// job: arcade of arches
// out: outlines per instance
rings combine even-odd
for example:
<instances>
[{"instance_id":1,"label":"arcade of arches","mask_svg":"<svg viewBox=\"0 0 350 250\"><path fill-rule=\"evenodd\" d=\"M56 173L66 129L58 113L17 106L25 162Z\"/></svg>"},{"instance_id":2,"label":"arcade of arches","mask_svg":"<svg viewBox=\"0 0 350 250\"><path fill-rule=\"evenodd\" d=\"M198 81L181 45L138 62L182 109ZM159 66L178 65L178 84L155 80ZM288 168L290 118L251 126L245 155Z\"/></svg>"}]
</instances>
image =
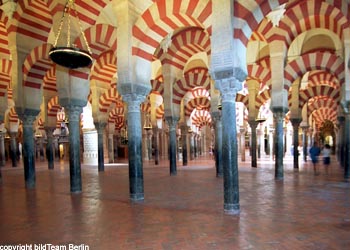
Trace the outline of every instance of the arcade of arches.
<instances>
[{"instance_id":1,"label":"arcade of arches","mask_svg":"<svg viewBox=\"0 0 350 250\"><path fill-rule=\"evenodd\" d=\"M239 213L238 156L244 161L251 161L251 167L258 167L257 160L262 154L275 157L275 179L283 179L283 156L291 153L294 157L294 167L298 169L299 155L306 159L309 147L315 142L330 145L344 169L344 178L349 179L350 121L350 76L349 71L350 39L350 1L288 0L234 0L187 0L102 0L96 1L74 0L78 16L72 15L72 29L82 26L83 34L71 30L74 46L83 47L85 38L92 52L93 63L87 68L69 69L56 65L50 60L48 53L53 46L66 0L9 0L0 2L0 117L2 121L0 147L1 165L8 159L16 167L16 153L22 145L25 184L27 188L35 188L35 153L48 160L48 168L54 168L54 159L60 156L70 161L71 192L81 192L81 162L98 166L98 171L104 171L104 162L117 162L119 158L129 158L130 200L135 201L144 199L142 166L144 158L158 164L160 158L169 158L170 175L177 175L177 164L185 165L198 156L215 153L217 176L224 179L224 211L231 214Z\"/></svg>"}]
</instances>

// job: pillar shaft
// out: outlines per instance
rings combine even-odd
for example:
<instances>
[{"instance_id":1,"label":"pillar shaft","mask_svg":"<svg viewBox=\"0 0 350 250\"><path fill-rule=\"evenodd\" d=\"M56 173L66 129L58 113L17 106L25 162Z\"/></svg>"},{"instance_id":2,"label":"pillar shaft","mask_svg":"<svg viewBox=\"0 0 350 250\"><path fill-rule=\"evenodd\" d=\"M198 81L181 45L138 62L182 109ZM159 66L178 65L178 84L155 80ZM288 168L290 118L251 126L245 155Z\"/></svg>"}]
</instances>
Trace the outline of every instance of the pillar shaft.
<instances>
[{"instance_id":1,"label":"pillar shaft","mask_svg":"<svg viewBox=\"0 0 350 250\"><path fill-rule=\"evenodd\" d=\"M215 121L215 152L214 150L215 156L216 175L218 177L222 177L223 175L223 168L222 149L222 139L223 141L222 134L222 119L221 117L217 117Z\"/></svg>"},{"instance_id":2,"label":"pillar shaft","mask_svg":"<svg viewBox=\"0 0 350 250\"><path fill-rule=\"evenodd\" d=\"M0 132L0 167L5 166L6 161L5 154L5 132Z\"/></svg>"},{"instance_id":3,"label":"pillar shaft","mask_svg":"<svg viewBox=\"0 0 350 250\"><path fill-rule=\"evenodd\" d=\"M128 95L122 98L128 103L128 142L129 164L129 178L130 200L134 201L144 200L144 193L143 172L142 149L142 135L141 120L140 105L145 96L137 96Z\"/></svg>"},{"instance_id":4,"label":"pillar shaft","mask_svg":"<svg viewBox=\"0 0 350 250\"><path fill-rule=\"evenodd\" d=\"M82 191L81 167L80 156L80 116L82 112L82 107L73 105L69 105L71 106L65 107L68 112L69 120L69 146L70 180L70 191L73 193L78 193Z\"/></svg>"},{"instance_id":5,"label":"pillar shaft","mask_svg":"<svg viewBox=\"0 0 350 250\"><path fill-rule=\"evenodd\" d=\"M182 152L183 166L186 166L188 164L187 151L187 132L188 130L186 124L183 124L181 127L182 146Z\"/></svg>"},{"instance_id":6,"label":"pillar shaft","mask_svg":"<svg viewBox=\"0 0 350 250\"><path fill-rule=\"evenodd\" d=\"M158 127L154 127L153 130L153 141L154 155L155 165L158 165L159 163L159 131Z\"/></svg>"},{"instance_id":7,"label":"pillar shaft","mask_svg":"<svg viewBox=\"0 0 350 250\"><path fill-rule=\"evenodd\" d=\"M33 124L35 120L36 116L32 115L24 115L22 119L23 125L23 162L24 168L25 184L26 188L34 188L36 183L35 170L35 164L34 145L34 141Z\"/></svg>"},{"instance_id":8,"label":"pillar shaft","mask_svg":"<svg viewBox=\"0 0 350 250\"><path fill-rule=\"evenodd\" d=\"M303 159L305 163L307 161L308 147L308 127L303 127Z\"/></svg>"},{"instance_id":9,"label":"pillar shaft","mask_svg":"<svg viewBox=\"0 0 350 250\"><path fill-rule=\"evenodd\" d=\"M345 179L349 179L350 177L350 112L349 112L345 114L345 126L344 130L345 148L345 156L344 173L344 177Z\"/></svg>"},{"instance_id":10,"label":"pillar shaft","mask_svg":"<svg viewBox=\"0 0 350 250\"><path fill-rule=\"evenodd\" d=\"M298 169L299 167L299 153L298 149L299 145L299 125L301 121L301 119L291 119L292 124L293 128L293 165L295 169Z\"/></svg>"},{"instance_id":11,"label":"pillar shaft","mask_svg":"<svg viewBox=\"0 0 350 250\"><path fill-rule=\"evenodd\" d=\"M259 123L254 120L248 122L251 128L251 167L257 167L257 134L256 129L258 124Z\"/></svg>"},{"instance_id":12,"label":"pillar shaft","mask_svg":"<svg viewBox=\"0 0 350 250\"><path fill-rule=\"evenodd\" d=\"M176 136L176 125L179 119L176 117L166 117L166 120L169 126L169 151L170 171L170 175L175 175L177 174L176 157L177 153Z\"/></svg>"},{"instance_id":13,"label":"pillar shaft","mask_svg":"<svg viewBox=\"0 0 350 250\"><path fill-rule=\"evenodd\" d=\"M278 179L283 179L284 177L283 163L284 149L283 141L284 137L284 131L283 127L284 115L285 113L282 111L276 111L275 113L274 111L275 121L275 142L274 140L275 146L275 178Z\"/></svg>"},{"instance_id":14,"label":"pillar shaft","mask_svg":"<svg viewBox=\"0 0 350 250\"><path fill-rule=\"evenodd\" d=\"M17 139L16 141L17 132L10 132L10 156L12 163L12 167L17 167ZM34 151L34 148L33 149Z\"/></svg>"},{"instance_id":15,"label":"pillar shaft","mask_svg":"<svg viewBox=\"0 0 350 250\"><path fill-rule=\"evenodd\" d=\"M108 123L102 122L96 122L95 125L96 130L97 128L98 140L98 171L100 172L104 171L104 133L105 128L107 124Z\"/></svg>"},{"instance_id":16,"label":"pillar shaft","mask_svg":"<svg viewBox=\"0 0 350 250\"><path fill-rule=\"evenodd\" d=\"M46 157L48 161L48 169L54 169L54 158L53 141L53 132L55 128L51 128L47 127L46 129L45 127L47 137L46 152Z\"/></svg>"}]
</instances>

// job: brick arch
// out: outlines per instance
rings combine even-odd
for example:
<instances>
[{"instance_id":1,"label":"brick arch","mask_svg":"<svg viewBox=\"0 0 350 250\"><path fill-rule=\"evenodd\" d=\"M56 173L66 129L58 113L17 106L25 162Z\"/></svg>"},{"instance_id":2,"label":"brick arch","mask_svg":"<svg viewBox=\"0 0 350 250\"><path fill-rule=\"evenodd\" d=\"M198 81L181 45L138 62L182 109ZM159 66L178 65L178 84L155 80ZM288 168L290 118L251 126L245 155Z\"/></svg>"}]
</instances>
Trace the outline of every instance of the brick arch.
<instances>
[{"instance_id":1,"label":"brick arch","mask_svg":"<svg viewBox=\"0 0 350 250\"><path fill-rule=\"evenodd\" d=\"M339 82L338 78L334 75L324 71L317 71L315 72L311 72L309 76L308 83L309 86L326 85L333 87L333 88L337 89L341 88L340 82Z\"/></svg>"},{"instance_id":2,"label":"brick arch","mask_svg":"<svg viewBox=\"0 0 350 250\"><path fill-rule=\"evenodd\" d=\"M122 98L116 88L109 88L108 90L103 93L99 99L99 111L102 112L107 113L112 103L115 103L116 107L123 106Z\"/></svg>"},{"instance_id":3,"label":"brick arch","mask_svg":"<svg viewBox=\"0 0 350 250\"><path fill-rule=\"evenodd\" d=\"M11 86L11 77L12 61L11 61L7 59L3 58L4 59L0 59L0 66L1 64L0 71L0 97L6 95L8 88L12 87Z\"/></svg>"},{"instance_id":4,"label":"brick arch","mask_svg":"<svg viewBox=\"0 0 350 250\"><path fill-rule=\"evenodd\" d=\"M56 67L54 64L46 73L43 79L43 89L47 91L52 91L53 93L57 93L56 76Z\"/></svg>"},{"instance_id":5,"label":"brick arch","mask_svg":"<svg viewBox=\"0 0 350 250\"><path fill-rule=\"evenodd\" d=\"M319 85L317 86L310 87L308 88L300 91L299 94L299 107L302 108L311 98L318 97L325 97L333 99L335 102L339 103L340 99L341 98L339 89L336 89L332 87L325 85Z\"/></svg>"},{"instance_id":6,"label":"brick arch","mask_svg":"<svg viewBox=\"0 0 350 250\"><path fill-rule=\"evenodd\" d=\"M256 109L259 110L261 106L265 104L270 98L271 100L271 90L269 89L267 89L257 95L256 97L255 106Z\"/></svg>"},{"instance_id":7,"label":"brick arch","mask_svg":"<svg viewBox=\"0 0 350 250\"><path fill-rule=\"evenodd\" d=\"M17 123L19 120L18 116L15 110L15 107L13 107L9 110L8 114L8 118L9 122Z\"/></svg>"},{"instance_id":8,"label":"brick arch","mask_svg":"<svg viewBox=\"0 0 350 250\"><path fill-rule=\"evenodd\" d=\"M164 86L163 77L164 76L160 75L154 79L151 80L152 92L152 93L159 94L163 96L164 92Z\"/></svg>"},{"instance_id":9,"label":"brick arch","mask_svg":"<svg viewBox=\"0 0 350 250\"><path fill-rule=\"evenodd\" d=\"M190 71L186 72L184 76L175 82L173 89L173 103L176 104L180 104L182 99L186 93L187 92L196 87L202 87L209 90L210 86L210 78L208 73L208 69L204 68L198 68Z\"/></svg>"},{"instance_id":10,"label":"brick arch","mask_svg":"<svg viewBox=\"0 0 350 250\"><path fill-rule=\"evenodd\" d=\"M161 41L171 32L183 27L199 27L204 28L210 31L210 21L209 21L212 10L212 5L210 0L205 0L201 1L195 0L182 1L174 0L160 0L155 2L150 8L148 8L136 22L132 29L133 40L132 49L132 54L146 60L151 61L153 57L153 53L160 44Z\"/></svg>"},{"instance_id":11,"label":"brick arch","mask_svg":"<svg viewBox=\"0 0 350 250\"><path fill-rule=\"evenodd\" d=\"M113 51L109 50L100 55L94 64L93 71L92 69L90 80L96 80L100 82L105 84L110 85L111 81L111 80L117 71L117 59Z\"/></svg>"},{"instance_id":12,"label":"brick arch","mask_svg":"<svg viewBox=\"0 0 350 250\"><path fill-rule=\"evenodd\" d=\"M332 122L335 124L337 123L337 119L338 115L337 116L337 111L329 108L327 107L323 107L313 111L310 115L312 115L315 121L317 127L321 127L320 126L324 121L328 120Z\"/></svg>"},{"instance_id":13,"label":"brick arch","mask_svg":"<svg viewBox=\"0 0 350 250\"><path fill-rule=\"evenodd\" d=\"M117 53L117 30L114 26L106 24L97 24L85 30L84 33L92 52L92 56L95 60L104 52L109 50L113 51L115 57ZM77 38L75 42L79 48L85 48L85 43L82 35Z\"/></svg>"},{"instance_id":14,"label":"brick arch","mask_svg":"<svg viewBox=\"0 0 350 250\"><path fill-rule=\"evenodd\" d=\"M251 64L247 66L248 75L247 78L257 79L261 84L260 88L262 89L265 85L271 87L271 71L269 68L256 64Z\"/></svg>"},{"instance_id":15,"label":"brick arch","mask_svg":"<svg viewBox=\"0 0 350 250\"><path fill-rule=\"evenodd\" d=\"M236 102L240 102L244 104L244 105L248 110L249 106L249 97L250 96L239 93L237 93L236 98Z\"/></svg>"},{"instance_id":16,"label":"brick arch","mask_svg":"<svg viewBox=\"0 0 350 250\"><path fill-rule=\"evenodd\" d=\"M344 60L333 54L326 52L325 53L321 52L317 52L313 53L310 53L303 55L296 59L288 63L288 64L285 68L284 72L285 80L284 87L288 92L292 83L298 78L302 76L309 71L317 70L321 70L326 71L338 76L339 81L341 85L345 80L344 67Z\"/></svg>"},{"instance_id":17,"label":"brick arch","mask_svg":"<svg viewBox=\"0 0 350 250\"><path fill-rule=\"evenodd\" d=\"M196 109L199 110L205 110L209 111L210 109L211 104L210 103L210 99L204 96L199 96L201 97L196 97L190 100L185 106L185 116L189 117L191 115L192 111Z\"/></svg>"},{"instance_id":18,"label":"brick arch","mask_svg":"<svg viewBox=\"0 0 350 250\"><path fill-rule=\"evenodd\" d=\"M52 97L49 101L47 105L48 105L47 108L47 115L50 117L55 117L57 116L57 112L61 109L61 107L59 103L58 96L53 96L55 97Z\"/></svg>"},{"instance_id":19,"label":"brick arch","mask_svg":"<svg viewBox=\"0 0 350 250\"><path fill-rule=\"evenodd\" d=\"M307 104L307 112L310 113L311 113L316 110L321 108L326 107L333 110L337 111L338 109L339 103L337 102L333 99L326 96L322 96L322 97L311 98L306 104Z\"/></svg>"},{"instance_id":20,"label":"brick arch","mask_svg":"<svg viewBox=\"0 0 350 250\"><path fill-rule=\"evenodd\" d=\"M24 62L23 69L23 74L24 74L23 78L24 86L36 89L40 89L42 85L42 82L47 71L53 66L53 62L49 59L48 55L52 45L48 44L44 44L35 48L31 52L26 58Z\"/></svg>"},{"instance_id":21,"label":"brick arch","mask_svg":"<svg viewBox=\"0 0 350 250\"><path fill-rule=\"evenodd\" d=\"M196 27L191 27L178 33L172 37L172 42L166 53L161 48L155 56L157 59L158 57L163 64L167 63L181 70L184 70L186 64L191 57L195 54L202 52L206 52L208 56L210 53L210 38L208 34L203 29Z\"/></svg>"},{"instance_id":22,"label":"brick arch","mask_svg":"<svg viewBox=\"0 0 350 250\"><path fill-rule=\"evenodd\" d=\"M6 26L7 18L4 20L5 13L1 11L0 16L0 51L1 57L6 59L10 60L11 54L10 56L9 44L8 31Z\"/></svg>"},{"instance_id":23,"label":"brick arch","mask_svg":"<svg viewBox=\"0 0 350 250\"><path fill-rule=\"evenodd\" d=\"M164 104L161 104L156 110L156 119L163 119L165 111L164 110Z\"/></svg>"},{"instance_id":24,"label":"brick arch","mask_svg":"<svg viewBox=\"0 0 350 250\"><path fill-rule=\"evenodd\" d=\"M192 125L194 125L198 127L200 129L204 126L212 126L212 119L209 111L205 110L195 110L193 114L192 115L191 119L192 121Z\"/></svg>"}]
</instances>

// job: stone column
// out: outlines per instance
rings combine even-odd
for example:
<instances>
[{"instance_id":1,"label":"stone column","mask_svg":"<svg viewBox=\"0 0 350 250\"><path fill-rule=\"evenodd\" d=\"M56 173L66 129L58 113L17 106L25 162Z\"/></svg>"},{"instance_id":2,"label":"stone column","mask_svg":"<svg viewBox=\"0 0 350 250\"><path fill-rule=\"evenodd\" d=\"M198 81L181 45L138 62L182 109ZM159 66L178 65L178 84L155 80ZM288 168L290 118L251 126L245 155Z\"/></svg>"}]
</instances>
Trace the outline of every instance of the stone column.
<instances>
[{"instance_id":1,"label":"stone column","mask_svg":"<svg viewBox=\"0 0 350 250\"><path fill-rule=\"evenodd\" d=\"M298 169L299 167L299 153L298 149L299 143L299 125L301 121L301 119L297 118L292 118L291 121L293 128L293 165L295 169Z\"/></svg>"},{"instance_id":2,"label":"stone column","mask_svg":"<svg viewBox=\"0 0 350 250\"><path fill-rule=\"evenodd\" d=\"M147 133L147 152L148 156L147 158L148 160L152 160L152 137L153 133L152 130L148 130L146 131Z\"/></svg>"},{"instance_id":3,"label":"stone column","mask_svg":"<svg viewBox=\"0 0 350 250\"><path fill-rule=\"evenodd\" d=\"M69 119L69 146L70 180L70 191L73 193L78 193L82 191L81 167L80 156L80 116L83 110L83 108L79 106L75 105L69 105L65 107L67 111Z\"/></svg>"},{"instance_id":4,"label":"stone column","mask_svg":"<svg viewBox=\"0 0 350 250\"><path fill-rule=\"evenodd\" d=\"M0 167L1 167L5 166L6 162L5 151L5 138L6 132L1 131L0 134Z\"/></svg>"},{"instance_id":5,"label":"stone column","mask_svg":"<svg viewBox=\"0 0 350 250\"><path fill-rule=\"evenodd\" d=\"M337 142L338 147L337 151L338 157L338 161L339 161L341 166L344 167L345 152L344 151L344 133L345 117L340 115L339 117L338 115L338 128L339 126L338 135L339 138Z\"/></svg>"},{"instance_id":6,"label":"stone column","mask_svg":"<svg viewBox=\"0 0 350 250\"><path fill-rule=\"evenodd\" d=\"M187 149L187 133L188 129L186 124L182 124L181 127L182 146L182 152L183 166L187 166L188 162L188 161L187 154L188 156Z\"/></svg>"},{"instance_id":7,"label":"stone column","mask_svg":"<svg viewBox=\"0 0 350 250\"><path fill-rule=\"evenodd\" d=\"M214 77L222 80L216 80L216 85L221 92L222 100L222 111L221 115L222 119L222 134L223 132L222 149L223 169L224 175L224 212L231 214L237 214L240 212L239 193L238 156L236 122L236 95L241 84L239 80L234 77L226 78L222 78L221 72ZM234 72L237 74L240 72Z\"/></svg>"},{"instance_id":8,"label":"stone column","mask_svg":"<svg viewBox=\"0 0 350 250\"><path fill-rule=\"evenodd\" d=\"M114 135L111 133L109 133L108 136L108 157L109 163L114 163Z\"/></svg>"},{"instance_id":9,"label":"stone column","mask_svg":"<svg viewBox=\"0 0 350 250\"><path fill-rule=\"evenodd\" d=\"M248 121L248 122L251 128L251 167L257 167L257 136L256 129L258 124L259 123L254 120L252 120Z\"/></svg>"},{"instance_id":10,"label":"stone column","mask_svg":"<svg viewBox=\"0 0 350 250\"><path fill-rule=\"evenodd\" d=\"M158 127L153 127L153 141L154 155L155 165L158 165L159 163L159 131Z\"/></svg>"},{"instance_id":11,"label":"stone column","mask_svg":"<svg viewBox=\"0 0 350 250\"><path fill-rule=\"evenodd\" d=\"M103 172L104 170L104 133L107 123L105 122L95 122L94 124L97 131L98 137L98 170L99 172Z\"/></svg>"},{"instance_id":12,"label":"stone column","mask_svg":"<svg viewBox=\"0 0 350 250\"><path fill-rule=\"evenodd\" d=\"M24 167L25 183L26 188L34 188L36 183L35 170L35 166L34 143L34 139L33 124L36 118L36 116L38 112L34 112L32 113L34 114L30 115L25 114L20 116L23 123L23 163Z\"/></svg>"},{"instance_id":13,"label":"stone column","mask_svg":"<svg viewBox=\"0 0 350 250\"><path fill-rule=\"evenodd\" d=\"M241 145L241 161L244 162L245 162L245 129L243 125L240 129L240 133Z\"/></svg>"},{"instance_id":14,"label":"stone column","mask_svg":"<svg viewBox=\"0 0 350 250\"><path fill-rule=\"evenodd\" d=\"M350 111L347 111L345 114L345 118L344 137L345 151L344 168L344 177L347 181L350 177Z\"/></svg>"},{"instance_id":15,"label":"stone column","mask_svg":"<svg viewBox=\"0 0 350 250\"><path fill-rule=\"evenodd\" d=\"M178 117L174 117L170 116L165 118L168 124L169 128L169 151L170 171L170 175L175 175L177 174L176 157L177 153L176 138L176 126L179 119Z\"/></svg>"},{"instance_id":16,"label":"stone column","mask_svg":"<svg viewBox=\"0 0 350 250\"><path fill-rule=\"evenodd\" d=\"M131 94L123 95L123 100L127 102L128 106L128 139L129 177L129 181L130 197L131 201L137 201L144 200L144 185L143 172L142 149L142 135L141 118L140 105L146 96L143 95Z\"/></svg>"},{"instance_id":17,"label":"stone column","mask_svg":"<svg viewBox=\"0 0 350 250\"><path fill-rule=\"evenodd\" d=\"M17 155L16 157L17 151L17 142L16 138L17 136L17 132L11 132L9 133L10 137L10 156L12 163L12 167L17 167ZM33 149L34 151L34 148Z\"/></svg>"},{"instance_id":18,"label":"stone column","mask_svg":"<svg viewBox=\"0 0 350 250\"><path fill-rule=\"evenodd\" d=\"M54 169L54 157L53 140L53 132L55 129L55 127L46 127L45 129L47 137L46 152L46 157L48 161L48 169Z\"/></svg>"},{"instance_id":19,"label":"stone column","mask_svg":"<svg viewBox=\"0 0 350 250\"><path fill-rule=\"evenodd\" d=\"M195 155L194 150L194 136L195 136L193 132L191 132L190 135L190 160L194 160Z\"/></svg>"},{"instance_id":20,"label":"stone column","mask_svg":"<svg viewBox=\"0 0 350 250\"><path fill-rule=\"evenodd\" d=\"M302 126L303 134L303 158L304 162L307 162L308 148L308 134L309 126L304 126L303 128Z\"/></svg>"},{"instance_id":21,"label":"stone column","mask_svg":"<svg viewBox=\"0 0 350 250\"><path fill-rule=\"evenodd\" d=\"M278 180L282 180L284 177L283 159L284 153L284 143L283 145L284 137L284 132L283 123L285 115L285 114L284 110L276 109L274 110L273 110L275 121L275 142L274 140L275 148L275 178Z\"/></svg>"},{"instance_id":22,"label":"stone column","mask_svg":"<svg viewBox=\"0 0 350 250\"><path fill-rule=\"evenodd\" d=\"M223 171L222 152L222 123L221 116L220 112L213 112L212 115L213 120L215 123L215 141L214 152L216 171L216 176L218 177L222 177L223 175Z\"/></svg>"}]
</instances>

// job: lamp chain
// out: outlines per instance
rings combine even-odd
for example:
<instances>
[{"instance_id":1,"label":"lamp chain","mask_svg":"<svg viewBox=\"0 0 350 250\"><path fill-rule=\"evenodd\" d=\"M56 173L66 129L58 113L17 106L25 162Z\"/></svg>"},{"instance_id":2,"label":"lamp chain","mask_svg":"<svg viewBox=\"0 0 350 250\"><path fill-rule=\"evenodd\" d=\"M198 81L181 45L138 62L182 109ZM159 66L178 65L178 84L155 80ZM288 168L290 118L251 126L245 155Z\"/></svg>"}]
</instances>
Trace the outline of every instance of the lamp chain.
<instances>
[{"instance_id":1,"label":"lamp chain","mask_svg":"<svg viewBox=\"0 0 350 250\"><path fill-rule=\"evenodd\" d=\"M78 16L74 3L74 1L72 0L73 4L72 4L74 12L77 18L79 27L82 35L83 37L83 39L87 48L88 52L92 55L92 53L87 41L86 37L83 31L81 22Z\"/></svg>"}]
</instances>

